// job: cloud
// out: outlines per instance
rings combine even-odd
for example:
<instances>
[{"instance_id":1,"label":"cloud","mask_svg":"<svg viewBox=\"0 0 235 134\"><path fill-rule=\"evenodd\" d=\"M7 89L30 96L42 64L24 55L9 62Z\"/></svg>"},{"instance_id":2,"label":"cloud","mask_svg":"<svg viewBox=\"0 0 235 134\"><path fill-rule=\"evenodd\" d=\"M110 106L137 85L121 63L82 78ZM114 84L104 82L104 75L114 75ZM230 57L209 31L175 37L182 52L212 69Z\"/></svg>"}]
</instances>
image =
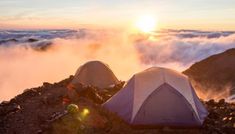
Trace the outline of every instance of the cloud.
<instances>
[{"instance_id":1,"label":"cloud","mask_svg":"<svg viewBox=\"0 0 235 134\"><path fill-rule=\"evenodd\" d=\"M154 65L174 63L178 64L184 68L184 69L190 65L214 54L220 53L228 49L233 48L235 47L235 34L231 32L231 33L225 32L227 33L220 33L220 36L215 37L211 38L212 37L208 38L209 35L213 35L214 33L212 32L204 33L195 37L190 38L186 37L181 37L182 33L183 32L179 31L173 34L169 34L164 36L151 36L146 40L141 40L136 41L136 48L139 54L139 56L142 62L146 64L150 64ZM191 33L194 34L201 34L195 31Z\"/></svg>"},{"instance_id":2,"label":"cloud","mask_svg":"<svg viewBox=\"0 0 235 134\"><path fill-rule=\"evenodd\" d=\"M128 41L124 38L122 38L123 34L121 33L111 33L107 35L99 33L94 36L88 36L81 38L66 39L58 38L51 40L53 44L49 49L42 51L36 51L30 48L28 43L18 44L19 45L0 46L0 62L1 66L0 70L0 94L1 92L0 100L5 100L11 98L16 95L22 92L24 89L39 86L45 81L50 82L56 82L68 77L69 75L74 74L78 67L82 64L90 60L100 60L108 64L117 75L119 79L123 80L127 80L132 74L140 70L138 59L136 59L135 50L132 45L128 45ZM96 37L99 36L100 38Z\"/></svg>"},{"instance_id":3,"label":"cloud","mask_svg":"<svg viewBox=\"0 0 235 134\"><path fill-rule=\"evenodd\" d=\"M223 33L219 37L209 38L206 36L199 36L191 38L179 36L187 31L161 31L150 36L142 35L131 35L124 31L104 30L96 30L83 29L76 31L63 30L61 31L38 31L34 32L30 31L24 31L24 36L18 31L4 31L0 32L0 39L13 38L20 40L20 42L0 45L0 100L7 100L20 93L25 89L40 86L44 82L54 82L59 81L75 73L77 68L82 64L90 60L100 60L108 64L120 80L127 80L135 73L143 70L153 65L166 67L181 71L185 69L195 62L214 54L219 53L230 48L235 47L235 35L231 33L229 35L223 36L227 33ZM33 46L38 45L37 42L31 43L26 41L29 38L35 38L39 39L39 42L44 41L53 43L47 48L36 52ZM191 34L200 35L201 33L197 31L190 31ZM208 32L208 34L212 34L214 32ZM5 36L6 32L9 35Z\"/></svg>"}]
</instances>

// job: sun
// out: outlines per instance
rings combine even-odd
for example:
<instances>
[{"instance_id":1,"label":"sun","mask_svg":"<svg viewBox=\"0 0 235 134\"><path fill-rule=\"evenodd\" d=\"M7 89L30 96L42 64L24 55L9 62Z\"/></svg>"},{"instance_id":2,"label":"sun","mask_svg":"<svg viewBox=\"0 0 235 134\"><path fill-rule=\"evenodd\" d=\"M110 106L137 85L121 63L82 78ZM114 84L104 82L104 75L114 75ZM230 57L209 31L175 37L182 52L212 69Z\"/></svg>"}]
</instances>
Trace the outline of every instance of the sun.
<instances>
[{"instance_id":1,"label":"sun","mask_svg":"<svg viewBox=\"0 0 235 134\"><path fill-rule=\"evenodd\" d=\"M137 29L141 31L142 32L147 33L151 32L155 30L157 25L157 21L156 18L152 17L154 16L148 15L144 15L146 16L142 16L137 19L136 24Z\"/></svg>"}]
</instances>

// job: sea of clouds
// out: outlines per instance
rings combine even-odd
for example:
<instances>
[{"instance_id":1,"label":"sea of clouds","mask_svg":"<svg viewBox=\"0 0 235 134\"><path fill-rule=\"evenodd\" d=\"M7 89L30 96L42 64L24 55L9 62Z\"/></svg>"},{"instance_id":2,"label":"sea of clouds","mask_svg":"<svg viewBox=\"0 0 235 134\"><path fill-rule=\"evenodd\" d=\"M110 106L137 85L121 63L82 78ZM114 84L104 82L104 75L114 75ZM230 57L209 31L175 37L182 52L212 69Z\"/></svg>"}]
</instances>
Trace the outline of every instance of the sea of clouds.
<instances>
[{"instance_id":1,"label":"sea of clouds","mask_svg":"<svg viewBox=\"0 0 235 134\"><path fill-rule=\"evenodd\" d=\"M20 93L25 89L42 85L43 82L56 82L66 78L75 73L77 68L82 64L90 60L100 60L108 64L120 80L127 80L135 73L145 69L151 66L158 66L171 68L180 71L184 70L194 63L214 54L220 53L228 49L235 47L235 32L227 31L208 31L186 30L164 30L152 32L151 34L132 33L125 31L109 30L78 29L80 30L49 30L27 31L14 31L10 30L0 31L0 101L9 99Z\"/></svg>"}]
</instances>

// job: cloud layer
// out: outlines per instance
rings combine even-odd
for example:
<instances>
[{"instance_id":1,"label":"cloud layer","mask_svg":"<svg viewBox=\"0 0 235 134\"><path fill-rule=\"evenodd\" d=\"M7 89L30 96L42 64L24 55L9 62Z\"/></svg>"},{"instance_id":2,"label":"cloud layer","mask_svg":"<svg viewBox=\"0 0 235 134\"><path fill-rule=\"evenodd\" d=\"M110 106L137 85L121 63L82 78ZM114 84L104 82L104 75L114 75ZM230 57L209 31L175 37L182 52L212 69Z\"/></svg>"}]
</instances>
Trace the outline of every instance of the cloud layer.
<instances>
[{"instance_id":1,"label":"cloud layer","mask_svg":"<svg viewBox=\"0 0 235 134\"><path fill-rule=\"evenodd\" d=\"M128 80L133 74L150 66L162 66L182 71L195 62L214 54L219 53L235 46L235 34L232 32L219 32L184 30L167 30L155 32L150 35L136 34L130 34L124 31L102 30L94 30L83 29L76 31L65 30L59 31L23 31L25 35L18 31L0 31L0 40L16 39L19 42L5 42L0 45L0 101L7 100L20 93L25 89L41 85L44 81L51 82L55 82L63 79L74 73L81 64L90 60L100 60L108 64L120 80ZM41 42L50 42L50 46L43 49L35 49L35 45L41 47ZM34 42L28 42L29 38L39 40Z\"/></svg>"},{"instance_id":2,"label":"cloud layer","mask_svg":"<svg viewBox=\"0 0 235 134\"><path fill-rule=\"evenodd\" d=\"M182 67L180 70L184 69L195 62L199 61L211 55L215 54L220 53L228 49L235 47L235 34L232 32L213 32L191 31L184 31L169 31L165 33L148 37L148 39L137 41L135 46L140 56L141 61L146 64L155 64L153 65L170 64L175 63Z\"/></svg>"}]
</instances>

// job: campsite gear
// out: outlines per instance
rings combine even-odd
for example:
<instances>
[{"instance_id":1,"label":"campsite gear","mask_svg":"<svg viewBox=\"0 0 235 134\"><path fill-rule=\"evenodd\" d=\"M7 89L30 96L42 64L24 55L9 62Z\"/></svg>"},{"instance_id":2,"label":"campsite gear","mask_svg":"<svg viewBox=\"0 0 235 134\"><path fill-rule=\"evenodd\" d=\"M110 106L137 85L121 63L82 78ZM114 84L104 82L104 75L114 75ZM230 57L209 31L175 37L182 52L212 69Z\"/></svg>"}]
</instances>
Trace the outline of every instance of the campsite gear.
<instances>
[{"instance_id":1,"label":"campsite gear","mask_svg":"<svg viewBox=\"0 0 235 134\"><path fill-rule=\"evenodd\" d=\"M83 97L88 98L94 102L94 103L101 104L105 102L106 101L118 91L122 88L125 82L120 82L120 83L116 85L113 87L106 88L101 90L91 86L82 86L82 84L78 84L81 85L76 87L76 88L67 87L67 98L64 98L63 101L64 104L67 104L72 101L76 101L75 102L79 100L79 97Z\"/></svg>"},{"instance_id":2,"label":"campsite gear","mask_svg":"<svg viewBox=\"0 0 235 134\"><path fill-rule=\"evenodd\" d=\"M67 109L68 113L73 114L78 112L79 110L78 106L75 104L69 104L67 107Z\"/></svg>"},{"instance_id":3,"label":"campsite gear","mask_svg":"<svg viewBox=\"0 0 235 134\"><path fill-rule=\"evenodd\" d=\"M107 88L111 86L115 85L119 83L119 81L114 74L110 68L105 64L99 61L90 61L81 66L77 71L69 87L76 87L80 83L85 86L89 86L88 85L99 88L100 89Z\"/></svg>"},{"instance_id":4,"label":"campsite gear","mask_svg":"<svg viewBox=\"0 0 235 134\"><path fill-rule=\"evenodd\" d=\"M185 126L200 126L203 122L208 113L200 101L186 76L173 70L167 69L165 68L153 67L141 72L134 75L123 88L106 102L102 105L110 111L116 113L123 119L127 122L132 125L154 125Z\"/></svg>"}]
</instances>

